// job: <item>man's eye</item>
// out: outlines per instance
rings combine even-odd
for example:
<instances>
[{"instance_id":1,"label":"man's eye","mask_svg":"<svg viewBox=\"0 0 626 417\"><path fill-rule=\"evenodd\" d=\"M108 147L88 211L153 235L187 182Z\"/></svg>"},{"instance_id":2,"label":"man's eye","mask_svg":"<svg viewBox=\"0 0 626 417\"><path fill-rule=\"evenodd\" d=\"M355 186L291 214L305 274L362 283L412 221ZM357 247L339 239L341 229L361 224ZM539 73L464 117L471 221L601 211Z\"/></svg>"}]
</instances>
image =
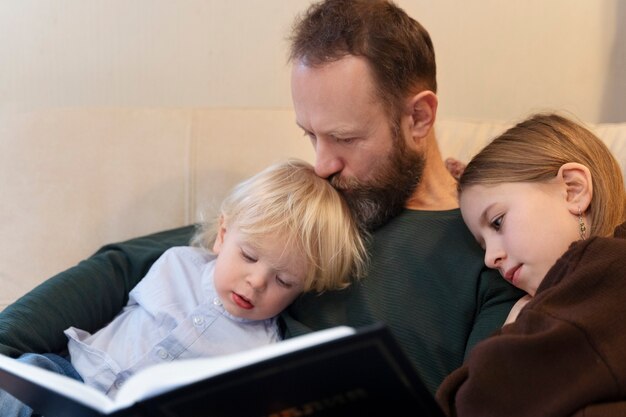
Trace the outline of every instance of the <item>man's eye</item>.
<instances>
[{"instance_id":1,"label":"man's eye","mask_svg":"<svg viewBox=\"0 0 626 417\"><path fill-rule=\"evenodd\" d=\"M308 138L311 142L315 142L316 141L316 137L313 133L305 131L304 134L304 136Z\"/></svg>"},{"instance_id":2,"label":"man's eye","mask_svg":"<svg viewBox=\"0 0 626 417\"><path fill-rule=\"evenodd\" d=\"M351 144L357 139L352 137L348 137L346 138L336 138L336 141L340 143L347 144Z\"/></svg>"}]
</instances>

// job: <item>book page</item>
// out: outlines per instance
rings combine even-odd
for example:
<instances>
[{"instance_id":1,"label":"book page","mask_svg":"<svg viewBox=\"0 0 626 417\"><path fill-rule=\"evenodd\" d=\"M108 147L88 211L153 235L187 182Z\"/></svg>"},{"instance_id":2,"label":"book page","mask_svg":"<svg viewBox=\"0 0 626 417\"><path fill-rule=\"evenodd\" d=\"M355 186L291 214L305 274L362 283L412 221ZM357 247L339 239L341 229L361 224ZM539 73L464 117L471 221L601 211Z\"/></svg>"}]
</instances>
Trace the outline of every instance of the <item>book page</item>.
<instances>
[{"instance_id":1,"label":"book page","mask_svg":"<svg viewBox=\"0 0 626 417\"><path fill-rule=\"evenodd\" d=\"M115 408L112 400L104 394L97 390L81 382L65 376L34 366L20 362L15 359L0 354L0 368L4 369L13 374L18 375L36 385L42 386L52 391L59 393L80 403L102 412L107 413Z\"/></svg>"},{"instance_id":2,"label":"book page","mask_svg":"<svg viewBox=\"0 0 626 417\"><path fill-rule=\"evenodd\" d=\"M53 372L20 362L4 355L0 355L0 368L42 387L58 393L77 402L106 414L129 407L138 401L216 375L254 363L325 342L347 336L356 333L354 328L343 326L319 331L289 339L273 344L232 354L203 358L175 361L152 366L145 369L132 376L122 387L114 400L97 390L81 382Z\"/></svg>"},{"instance_id":3,"label":"book page","mask_svg":"<svg viewBox=\"0 0 626 417\"><path fill-rule=\"evenodd\" d=\"M142 399L151 397L167 391L235 369L243 367L247 365L336 339L354 334L356 329L346 326L338 326L285 340L277 343L249 350L227 355L222 355L209 358L204 358L174 361L149 367L132 376L120 390L115 400L117 408L124 408Z\"/></svg>"}]
</instances>

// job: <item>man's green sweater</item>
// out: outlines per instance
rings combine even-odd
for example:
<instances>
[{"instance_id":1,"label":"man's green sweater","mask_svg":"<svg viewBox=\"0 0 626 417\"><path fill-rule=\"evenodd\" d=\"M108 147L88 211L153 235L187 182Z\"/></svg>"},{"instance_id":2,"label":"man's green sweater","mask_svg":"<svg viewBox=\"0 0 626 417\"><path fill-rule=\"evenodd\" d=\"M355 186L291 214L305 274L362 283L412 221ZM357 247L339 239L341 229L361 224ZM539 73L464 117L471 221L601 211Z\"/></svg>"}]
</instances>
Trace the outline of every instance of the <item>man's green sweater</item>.
<instances>
[{"instance_id":1,"label":"man's green sweater","mask_svg":"<svg viewBox=\"0 0 626 417\"><path fill-rule=\"evenodd\" d=\"M376 322L383 322L388 325L433 394L445 376L461 365L469 349L501 326L512 305L523 294L484 266L482 252L462 221L460 210L446 211L405 211L375 232L370 241L370 266L367 276L345 290L301 296L281 317L286 338L310 331L340 325L360 326ZM107 324L125 305L129 292L145 274L153 262L169 247L187 245L195 230L194 226L188 226L105 246L91 257L44 282L0 313L0 352L14 357L26 352L59 352L64 350L67 342L63 332L70 325L92 332Z\"/></svg>"}]
</instances>

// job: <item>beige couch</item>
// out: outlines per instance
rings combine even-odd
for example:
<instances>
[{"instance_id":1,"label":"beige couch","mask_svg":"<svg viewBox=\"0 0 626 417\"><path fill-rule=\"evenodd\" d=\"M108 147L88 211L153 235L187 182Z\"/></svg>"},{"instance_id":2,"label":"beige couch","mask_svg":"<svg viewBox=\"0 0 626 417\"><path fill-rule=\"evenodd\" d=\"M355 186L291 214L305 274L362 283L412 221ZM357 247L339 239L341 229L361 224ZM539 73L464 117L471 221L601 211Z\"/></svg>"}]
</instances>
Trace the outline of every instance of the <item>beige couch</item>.
<instances>
[{"instance_id":1,"label":"beige couch","mask_svg":"<svg viewBox=\"0 0 626 417\"><path fill-rule=\"evenodd\" d=\"M293 112L288 109L267 110L243 109L165 109L83 108L35 111L27 113L0 113L0 236L0 309L48 277L73 265L91 254L103 244L191 223L199 219L203 207L214 207L233 184L277 160L291 156L313 161L313 150L296 125ZM443 155L467 160L491 138L509 125L504 122L441 120L436 127ZM591 126L611 148L625 169L626 165L626 123Z\"/></svg>"}]
</instances>

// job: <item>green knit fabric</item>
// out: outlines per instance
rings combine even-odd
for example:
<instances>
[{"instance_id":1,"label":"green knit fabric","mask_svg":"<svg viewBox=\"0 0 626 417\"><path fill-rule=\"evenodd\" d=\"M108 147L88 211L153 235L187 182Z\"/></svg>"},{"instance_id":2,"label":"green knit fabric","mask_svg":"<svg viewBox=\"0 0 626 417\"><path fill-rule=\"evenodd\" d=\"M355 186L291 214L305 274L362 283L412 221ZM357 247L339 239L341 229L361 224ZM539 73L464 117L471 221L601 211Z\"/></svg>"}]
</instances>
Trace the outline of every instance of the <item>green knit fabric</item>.
<instances>
[{"instance_id":1,"label":"green knit fabric","mask_svg":"<svg viewBox=\"0 0 626 417\"><path fill-rule=\"evenodd\" d=\"M104 326L120 311L127 301L129 292L147 272L154 261L168 248L174 246L187 245L195 230L194 226L184 227L105 246L92 256L75 266L48 279L12 304L6 307L0 314L0 353L14 357L26 352L61 352L66 349L67 339L62 331L71 325L92 332Z\"/></svg>"},{"instance_id":2,"label":"green knit fabric","mask_svg":"<svg viewBox=\"0 0 626 417\"><path fill-rule=\"evenodd\" d=\"M371 243L371 263L369 276L347 290L302 296L282 317L286 338L305 332L343 324L358 326L380 321L388 325L428 386L433 393L445 376L461 364L468 348L487 336L501 325L513 303L521 294L493 272L484 269L482 252L462 222L459 210L428 212L407 210L374 233ZM65 350L67 341L62 331L71 325L92 332L108 323L125 305L129 292L145 274L153 262L169 247L188 244L195 226L187 226L106 246L76 266L49 279L0 313L0 353L16 357L25 352L57 352Z\"/></svg>"},{"instance_id":3,"label":"green knit fabric","mask_svg":"<svg viewBox=\"0 0 626 417\"><path fill-rule=\"evenodd\" d=\"M371 243L371 265L367 278L343 291L301 297L283 316L288 336L299 334L308 329L315 330L340 324L359 326L379 321L387 324L415 366L429 389L433 393L446 375L461 365L466 354L478 341L485 338L502 325L512 305L523 294L507 283L495 272L484 267L482 251L466 228L458 209L443 212L406 210L375 233Z\"/></svg>"}]
</instances>

